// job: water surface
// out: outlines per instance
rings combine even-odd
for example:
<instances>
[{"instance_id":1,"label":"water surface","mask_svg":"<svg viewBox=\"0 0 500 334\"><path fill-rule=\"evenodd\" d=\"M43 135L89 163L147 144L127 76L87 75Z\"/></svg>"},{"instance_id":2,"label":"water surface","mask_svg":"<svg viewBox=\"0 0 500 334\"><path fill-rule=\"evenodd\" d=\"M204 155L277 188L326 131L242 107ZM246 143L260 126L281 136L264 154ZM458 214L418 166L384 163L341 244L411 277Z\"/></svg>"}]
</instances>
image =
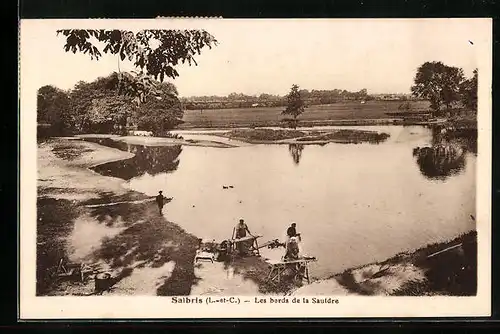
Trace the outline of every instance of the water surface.
<instances>
[{"instance_id":1,"label":"water surface","mask_svg":"<svg viewBox=\"0 0 500 334\"><path fill-rule=\"evenodd\" d=\"M233 227L239 218L244 218L252 232L263 235L262 241L283 237L290 222L295 221L303 237L303 251L319 259L312 269L312 276L324 277L351 267L385 259L399 252L418 248L430 243L446 240L475 228L470 215L475 215L475 154L466 146L436 139L439 134L423 127L382 126L357 128L387 132L392 136L382 144L254 145L232 148L219 148L188 146L150 147L126 144L120 148L133 151L137 156L127 160L99 166L98 171L104 174L123 178L130 189L154 196L160 190L173 199L165 208L164 216L198 237L222 240L231 237ZM200 140L200 132L176 131L188 139L194 136Z\"/></svg>"}]
</instances>

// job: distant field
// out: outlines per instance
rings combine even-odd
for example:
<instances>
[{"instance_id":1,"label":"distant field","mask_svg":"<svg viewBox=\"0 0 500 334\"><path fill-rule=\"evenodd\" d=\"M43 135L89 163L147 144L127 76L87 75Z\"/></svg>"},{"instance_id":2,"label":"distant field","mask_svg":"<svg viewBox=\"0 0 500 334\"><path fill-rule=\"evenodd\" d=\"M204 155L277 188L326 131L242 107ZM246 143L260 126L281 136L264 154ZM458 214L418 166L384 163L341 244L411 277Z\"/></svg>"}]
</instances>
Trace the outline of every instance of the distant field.
<instances>
[{"instance_id":1,"label":"distant field","mask_svg":"<svg viewBox=\"0 0 500 334\"><path fill-rule=\"evenodd\" d=\"M278 125L283 118L281 114L283 107L271 107L259 108L254 108L220 109L202 110L186 110L183 119L185 122L180 128L197 128L238 127L267 126ZM357 102L340 103L327 105L310 106L306 110L298 119L307 122L313 122L344 120L358 120L391 118L391 116L384 114L388 112L397 112L399 106L403 103L400 101L369 101L364 104ZM423 111L428 110L429 104L427 101L417 101L412 103L413 111Z\"/></svg>"}]
</instances>

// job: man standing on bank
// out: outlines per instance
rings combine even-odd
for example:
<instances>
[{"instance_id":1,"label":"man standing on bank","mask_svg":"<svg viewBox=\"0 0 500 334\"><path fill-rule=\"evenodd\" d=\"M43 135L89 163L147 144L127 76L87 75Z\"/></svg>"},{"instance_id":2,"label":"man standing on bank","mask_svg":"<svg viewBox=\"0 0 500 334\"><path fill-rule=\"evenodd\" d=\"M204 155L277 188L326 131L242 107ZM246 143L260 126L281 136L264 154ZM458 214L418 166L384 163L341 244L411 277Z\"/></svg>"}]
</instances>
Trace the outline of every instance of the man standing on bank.
<instances>
[{"instance_id":1,"label":"man standing on bank","mask_svg":"<svg viewBox=\"0 0 500 334\"><path fill-rule=\"evenodd\" d=\"M300 242L300 233L297 233L296 230L296 223L294 222L292 222L290 227L288 227L287 231L287 235L288 239L292 238L293 237L298 237L298 238Z\"/></svg>"},{"instance_id":2,"label":"man standing on bank","mask_svg":"<svg viewBox=\"0 0 500 334\"><path fill-rule=\"evenodd\" d=\"M246 235L247 231L249 235L252 236L252 235L243 219L240 219L238 224L237 224L233 230L233 233L232 238L234 239L238 239L246 237ZM242 255L246 254L247 250L248 250L249 244L251 241L253 244L253 240L248 240L250 241L238 242L237 246L239 254Z\"/></svg>"},{"instance_id":3,"label":"man standing on bank","mask_svg":"<svg viewBox=\"0 0 500 334\"><path fill-rule=\"evenodd\" d=\"M247 224L245 223L243 219L240 219L238 224L237 224L233 230L233 238L236 239L246 237L246 236L247 231L249 235L252 235L248 228Z\"/></svg>"},{"instance_id":4,"label":"man standing on bank","mask_svg":"<svg viewBox=\"0 0 500 334\"><path fill-rule=\"evenodd\" d=\"M162 214L162 210L164 205L164 201L166 198L162 195L162 191L159 191L159 193L156 197L156 202L158 206L159 212L161 214Z\"/></svg>"}]
</instances>

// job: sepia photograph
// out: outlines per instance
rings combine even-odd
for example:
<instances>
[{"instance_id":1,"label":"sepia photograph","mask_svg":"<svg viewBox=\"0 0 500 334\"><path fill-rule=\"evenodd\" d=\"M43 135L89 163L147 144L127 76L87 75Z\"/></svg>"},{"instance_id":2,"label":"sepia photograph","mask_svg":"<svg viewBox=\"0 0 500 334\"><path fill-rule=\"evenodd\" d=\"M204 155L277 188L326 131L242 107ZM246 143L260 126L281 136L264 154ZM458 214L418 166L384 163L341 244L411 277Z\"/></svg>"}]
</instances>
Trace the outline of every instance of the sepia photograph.
<instances>
[{"instance_id":1,"label":"sepia photograph","mask_svg":"<svg viewBox=\"0 0 500 334\"><path fill-rule=\"evenodd\" d=\"M241 305L307 303L339 309L352 297L368 301L377 297L415 297L420 300L460 297L460 313L488 312L490 276L490 193L491 41L491 21L487 19L353 19L295 20L158 19L154 20L22 20L20 25L21 181L22 194L20 267L21 296L38 300L70 300L100 307L115 297L135 297L114 303L124 308L145 297L169 297L169 307L213 303L211 312L232 307L232 295L241 298ZM392 304L397 308L412 305L401 300Z\"/></svg>"}]
</instances>

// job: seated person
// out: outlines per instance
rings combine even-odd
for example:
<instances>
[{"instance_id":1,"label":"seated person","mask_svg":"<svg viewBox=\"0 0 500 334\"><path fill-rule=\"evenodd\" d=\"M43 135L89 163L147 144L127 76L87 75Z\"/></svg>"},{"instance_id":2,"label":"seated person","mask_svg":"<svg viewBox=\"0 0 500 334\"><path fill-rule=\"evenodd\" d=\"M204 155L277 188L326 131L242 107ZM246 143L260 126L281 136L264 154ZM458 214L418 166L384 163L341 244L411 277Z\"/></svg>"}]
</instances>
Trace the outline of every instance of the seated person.
<instances>
[{"instance_id":1,"label":"seated person","mask_svg":"<svg viewBox=\"0 0 500 334\"><path fill-rule=\"evenodd\" d=\"M297 233L296 230L296 223L294 222L292 222L290 227L288 227L287 231L287 235L288 239L292 238L293 237L298 237L300 241L300 233Z\"/></svg>"},{"instance_id":2,"label":"seated person","mask_svg":"<svg viewBox=\"0 0 500 334\"><path fill-rule=\"evenodd\" d=\"M286 252L284 257L284 261L287 261L298 260L300 256L299 253L300 253L299 246L297 241L297 237L291 237L289 241L287 242L286 247Z\"/></svg>"}]
</instances>

